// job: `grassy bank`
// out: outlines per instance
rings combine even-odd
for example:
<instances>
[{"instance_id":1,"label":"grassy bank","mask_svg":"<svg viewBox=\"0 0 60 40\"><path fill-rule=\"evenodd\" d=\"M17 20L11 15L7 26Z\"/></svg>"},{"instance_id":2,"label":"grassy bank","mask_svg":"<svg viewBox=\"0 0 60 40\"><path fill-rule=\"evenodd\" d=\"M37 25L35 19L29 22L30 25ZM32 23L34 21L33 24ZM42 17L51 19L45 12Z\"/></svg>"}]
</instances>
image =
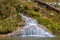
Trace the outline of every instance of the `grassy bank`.
<instances>
[{"instance_id":1,"label":"grassy bank","mask_svg":"<svg viewBox=\"0 0 60 40\"><path fill-rule=\"evenodd\" d=\"M38 23L43 25L50 31L54 34L56 35L60 35L60 17L59 13L52 10L53 9L48 9L41 5L40 6L36 3L32 2L29 2L25 0L0 0L0 5L1 3L0 8L0 33L6 33L11 32L14 28L18 26L18 25L21 20L21 18L18 13L21 12L22 12L27 16L34 18L38 21ZM7 30L8 30L8 31L7 32Z\"/></svg>"},{"instance_id":2,"label":"grassy bank","mask_svg":"<svg viewBox=\"0 0 60 40\"><path fill-rule=\"evenodd\" d=\"M18 25L21 20L21 15L20 17L16 9L17 5L19 4L18 0L17 1L15 0L0 0L0 34L5 34L11 32L17 27L18 27ZM15 6L16 6L16 7L15 8Z\"/></svg>"}]
</instances>

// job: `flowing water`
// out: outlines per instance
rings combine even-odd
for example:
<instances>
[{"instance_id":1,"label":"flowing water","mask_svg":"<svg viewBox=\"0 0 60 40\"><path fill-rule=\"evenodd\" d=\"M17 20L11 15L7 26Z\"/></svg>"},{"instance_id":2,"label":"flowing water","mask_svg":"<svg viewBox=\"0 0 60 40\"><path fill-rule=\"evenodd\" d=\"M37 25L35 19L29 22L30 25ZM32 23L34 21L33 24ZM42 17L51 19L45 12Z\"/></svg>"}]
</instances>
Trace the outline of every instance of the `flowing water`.
<instances>
[{"instance_id":1,"label":"flowing water","mask_svg":"<svg viewBox=\"0 0 60 40\"><path fill-rule=\"evenodd\" d=\"M39 25L35 19L25 16L24 15L20 13L20 16L22 16L22 18L25 22L25 25L21 31L22 35L22 37L34 36L35 37L56 37L49 32L40 26Z\"/></svg>"}]
</instances>

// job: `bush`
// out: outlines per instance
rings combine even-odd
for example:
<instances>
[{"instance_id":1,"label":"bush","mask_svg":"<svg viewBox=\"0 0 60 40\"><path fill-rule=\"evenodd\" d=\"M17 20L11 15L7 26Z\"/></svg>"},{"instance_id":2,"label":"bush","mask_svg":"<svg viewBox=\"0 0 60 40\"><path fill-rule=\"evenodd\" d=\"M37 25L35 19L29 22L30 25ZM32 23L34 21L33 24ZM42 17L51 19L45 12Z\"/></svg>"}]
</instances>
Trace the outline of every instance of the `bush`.
<instances>
[{"instance_id":1,"label":"bush","mask_svg":"<svg viewBox=\"0 0 60 40\"><path fill-rule=\"evenodd\" d=\"M18 0L0 0L0 5L1 3L0 8L0 34L5 34L11 32L17 27L18 27L19 22L21 21L21 17L18 13L16 7L19 7L16 5L20 5Z\"/></svg>"}]
</instances>

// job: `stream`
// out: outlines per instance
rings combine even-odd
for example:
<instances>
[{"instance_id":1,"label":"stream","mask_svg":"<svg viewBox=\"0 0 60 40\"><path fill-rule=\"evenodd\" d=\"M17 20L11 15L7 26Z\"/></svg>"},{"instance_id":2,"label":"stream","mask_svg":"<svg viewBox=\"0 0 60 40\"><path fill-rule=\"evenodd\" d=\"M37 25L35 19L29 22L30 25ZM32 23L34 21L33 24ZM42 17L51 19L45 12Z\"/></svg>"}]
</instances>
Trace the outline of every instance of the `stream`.
<instances>
[{"instance_id":1,"label":"stream","mask_svg":"<svg viewBox=\"0 0 60 40\"><path fill-rule=\"evenodd\" d=\"M42 25L41 27L35 19L34 19L23 15L23 13L19 13L20 16L22 16L22 20L26 21L25 22L25 26L24 24L23 29L16 31L17 32L7 34L7 37L13 37L11 36L15 37L14 36L27 37L54 37L56 36L51 34L53 33L51 33L45 29L43 27L42 29Z\"/></svg>"},{"instance_id":2,"label":"stream","mask_svg":"<svg viewBox=\"0 0 60 40\"><path fill-rule=\"evenodd\" d=\"M35 37L53 37L55 36L51 34L51 33L44 29L40 26L39 25L37 21L35 19L25 16L21 13L20 12L20 16L22 16L22 18L25 22L25 26L24 27L21 31L22 35L22 37L34 36Z\"/></svg>"}]
</instances>

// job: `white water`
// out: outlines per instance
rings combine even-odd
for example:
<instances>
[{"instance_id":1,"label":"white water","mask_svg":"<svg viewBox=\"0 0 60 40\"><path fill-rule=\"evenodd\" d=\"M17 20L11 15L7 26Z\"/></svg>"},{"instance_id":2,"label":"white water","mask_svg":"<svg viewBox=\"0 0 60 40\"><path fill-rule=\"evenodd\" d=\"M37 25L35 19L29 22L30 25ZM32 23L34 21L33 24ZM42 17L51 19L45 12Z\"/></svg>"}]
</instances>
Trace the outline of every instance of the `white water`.
<instances>
[{"instance_id":1,"label":"white water","mask_svg":"<svg viewBox=\"0 0 60 40\"><path fill-rule=\"evenodd\" d=\"M22 37L34 36L35 37L56 37L53 35L49 32L44 29L45 28L40 27L36 20L29 17L25 16L24 15L20 13L20 16L22 16L22 19L25 21L25 25L21 31L22 35Z\"/></svg>"}]
</instances>

